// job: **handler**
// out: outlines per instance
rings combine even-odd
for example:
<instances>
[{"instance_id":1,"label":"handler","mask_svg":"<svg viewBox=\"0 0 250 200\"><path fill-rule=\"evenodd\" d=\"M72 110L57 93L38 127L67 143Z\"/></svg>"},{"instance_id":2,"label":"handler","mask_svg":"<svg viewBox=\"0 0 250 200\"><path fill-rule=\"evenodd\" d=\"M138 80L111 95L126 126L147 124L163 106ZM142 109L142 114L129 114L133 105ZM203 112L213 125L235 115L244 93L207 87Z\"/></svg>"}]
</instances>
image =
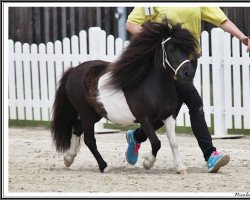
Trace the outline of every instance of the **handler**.
<instances>
[{"instance_id":1,"label":"handler","mask_svg":"<svg viewBox=\"0 0 250 200\"><path fill-rule=\"evenodd\" d=\"M207 21L221 28L225 31L228 32L239 39L244 44L248 47L246 51L250 51L250 39L241 32L227 17L219 7L135 7L128 17L126 28L132 35L139 33L143 28L143 24L148 21L157 22L162 22L163 19L167 18L176 23L181 23L183 27L192 32L197 39L197 41L200 41L201 29L201 20ZM176 118L178 114L183 102L186 104L189 110L191 124L193 132L203 153L206 163L207 161L208 172L217 172L222 167L229 163L230 156L222 153L218 153L213 145L211 136L208 129L205 119L202 99L193 84L179 84L175 82L176 87L180 96L182 102L179 102L174 118ZM141 143L147 140L147 136L141 128L134 130L128 130L127 135L128 147L126 151L126 158L129 164L133 165L137 162L139 149ZM155 131L164 125L163 121L157 121L154 124ZM197 65L197 57L195 54L194 58L191 62L196 71ZM200 53L200 47L197 51L197 55Z\"/></svg>"}]
</instances>

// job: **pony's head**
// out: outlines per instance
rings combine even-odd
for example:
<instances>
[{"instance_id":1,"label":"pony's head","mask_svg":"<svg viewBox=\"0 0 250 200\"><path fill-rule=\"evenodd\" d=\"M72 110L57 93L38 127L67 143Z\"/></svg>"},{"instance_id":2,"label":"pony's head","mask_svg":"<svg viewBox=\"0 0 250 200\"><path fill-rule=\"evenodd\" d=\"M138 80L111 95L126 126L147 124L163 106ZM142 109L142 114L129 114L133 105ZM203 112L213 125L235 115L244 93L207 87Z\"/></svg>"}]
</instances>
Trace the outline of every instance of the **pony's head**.
<instances>
[{"instance_id":1,"label":"pony's head","mask_svg":"<svg viewBox=\"0 0 250 200\"><path fill-rule=\"evenodd\" d=\"M162 23L150 22L145 23L141 32L132 37L129 44L125 49L117 60L111 64L112 69L111 73L112 77L108 85L112 85L115 89L125 89L130 90L137 87L138 84L155 69L157 68L165 69L168 75L181 80L190 81L194 76L195 70L188 60L195 55L198 47L198 43L194 36L187 30L181 27L181 24L175 24L166 19Z\"/></svg>"},{"instance_id":2,"label":"pony's head","mask_svg":"<svg viewBox=\"0 0 250 200\"><path fill-rule=\"evenodd\" d=\"M181 24L174 24L171 20L165 19L162 23L152 22L148 22L143 25L143 31L137 36L140 37L152 34L157 35L161 40L161 48L155 48L155 63L157 66L161 65L167 70L173 71L175 78L180 78L189 81L193 79L195 72L195 70L190 62L189 58L195 58L198 47L198 42L191 32L186 29L182 28ZM157 43L158 47L160 45Z\"/></svg>"}]
</instances>

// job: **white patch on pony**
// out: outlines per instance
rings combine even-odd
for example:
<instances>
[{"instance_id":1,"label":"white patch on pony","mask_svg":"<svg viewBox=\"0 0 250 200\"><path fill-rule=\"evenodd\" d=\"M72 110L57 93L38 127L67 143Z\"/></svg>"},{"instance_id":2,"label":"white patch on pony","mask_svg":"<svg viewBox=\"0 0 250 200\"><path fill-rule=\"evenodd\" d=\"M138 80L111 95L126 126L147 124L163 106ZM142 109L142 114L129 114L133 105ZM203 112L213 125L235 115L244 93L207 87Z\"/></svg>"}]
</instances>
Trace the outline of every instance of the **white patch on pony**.
<instances>
[{"instance_id":1,"label":"white patch on pony","mask_svg":"<svg viewBox=\"0 0 250 200\"><path fill-rule=\"evenodd\" d=\"M118 124L129 125L133 124L135 119L135 118L131 111L130 110L125 97L123 91L117 91L113 90L106 86L107 83L110 78L110 73L107 73L100 77L99 81L98 82L98 88L99 94L97 98L97 99L104 107L107 113L107 118L111 121Z\"/></svg>"},{"instance_id":2,"label":"white patch on pony","mask_svg":"<svg viewBox=\"0 0 250 200\"><path fill-rule=\"evenodd\" d=\"M175 127L175 119L171 116L165 120L165 123L167 134L169 141L173 156L174 161L174 165L176 172L182 174L186 174L186 167L183 163L179 152L178 145L176 138Z\"/></svg>"},{"instance_id":3,"label":"white patch on pony","mask_svg":"<svg viewBox=\"0 0 250 200\"><path fill-rule=\"evenodd\" d=\"M64 163L66 167L71 167L69 166L73 163L76 156L80 148L80 136L78 136L74 134L73 133L71 139L70 143L70 147L69 150L66 151L66 155L64 157Z\"/></svg>"}]
</instances>

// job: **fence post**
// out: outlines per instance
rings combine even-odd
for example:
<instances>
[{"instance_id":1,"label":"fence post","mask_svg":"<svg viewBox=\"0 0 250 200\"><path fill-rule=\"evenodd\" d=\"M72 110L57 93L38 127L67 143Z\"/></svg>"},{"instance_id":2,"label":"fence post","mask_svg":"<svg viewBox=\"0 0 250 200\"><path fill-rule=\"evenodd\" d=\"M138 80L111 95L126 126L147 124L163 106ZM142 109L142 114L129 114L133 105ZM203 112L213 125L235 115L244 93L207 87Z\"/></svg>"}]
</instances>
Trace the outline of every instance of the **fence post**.
<instances>
[{"instance_id":1,"label":"fence post","mask_svg":"<svg viewBox=\"0 0 250 200\"><path fill-rule=\"evenodd\" d=\"M92 60L99 59L99 49L103 47L100 47L99 44L99 34L101 30L100 27L93 27L89 28L88 34L89 44L88 42L89 46L88 48L89 50L89 59Z\"/></svg>"},{"instance_id":2,"label":"fence post","mask_svg":"<svg viewBox=\"0 0 250 200\"><path fill-rule=\"evenodd\" d=\"M8 87L9 97L9 118L12 119L17 119L17 115L16 104L17 104L16 97L16 92L15 75L15 59L14 46L14 42L11 40L9 40L9 44L8 51L9 49L8 64L8 79L9 83Z\"/></svg>"},{"instance_id":3,"label":"fence post","mask_svg":"<svg viewBox=\"0 0 250 200\"><path fill-rule=\"evenodd\" d=\"M211 30L212 50L212 65L213 91L214 115L214 135L217 136L222 136L227 135L227 130L225 124L225 116L223 110L225 104L223 103L225 102L224 97L224 89L223 84L224 82L223 63L221 62L223 58L223 31L219 28L215 28Z\"/></svg>"}]
</instances>

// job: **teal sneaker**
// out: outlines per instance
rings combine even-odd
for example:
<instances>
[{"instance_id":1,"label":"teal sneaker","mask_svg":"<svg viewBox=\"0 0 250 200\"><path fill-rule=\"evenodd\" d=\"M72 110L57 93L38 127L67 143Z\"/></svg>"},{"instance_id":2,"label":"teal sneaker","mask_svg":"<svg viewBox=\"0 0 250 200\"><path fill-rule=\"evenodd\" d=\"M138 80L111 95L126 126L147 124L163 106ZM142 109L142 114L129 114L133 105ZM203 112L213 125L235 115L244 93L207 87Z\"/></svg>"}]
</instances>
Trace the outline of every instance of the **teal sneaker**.
<instances>
[{"instance_id":1,"label":"teal sneaker","mask_svg":"<svg viewBox=\"0 0 250 200\"><path fill-rule=\"evenodd\" d=\"M140 147L140 143L136 143L134 139L134 130L129 130L126 135L126 138L128 143L128 147L125 154L126 156L127 162L132 165L135 165L138 159L138 151Z\"/></svg>"},{"instance_id":2,"label":"teal sneaker","mask_svg":"<svg viewBox=\"0 0 250 200\"><path fill-rule=\"evenodd\" d=\"M218 172L219 169L224 166L228 164L230 160L230 156L229 155L225 155L221 153L219 153L216 151L214 151L209 158L207 162L208 170L209 173L214 173Z\"/></svg>"}]
</instances>

